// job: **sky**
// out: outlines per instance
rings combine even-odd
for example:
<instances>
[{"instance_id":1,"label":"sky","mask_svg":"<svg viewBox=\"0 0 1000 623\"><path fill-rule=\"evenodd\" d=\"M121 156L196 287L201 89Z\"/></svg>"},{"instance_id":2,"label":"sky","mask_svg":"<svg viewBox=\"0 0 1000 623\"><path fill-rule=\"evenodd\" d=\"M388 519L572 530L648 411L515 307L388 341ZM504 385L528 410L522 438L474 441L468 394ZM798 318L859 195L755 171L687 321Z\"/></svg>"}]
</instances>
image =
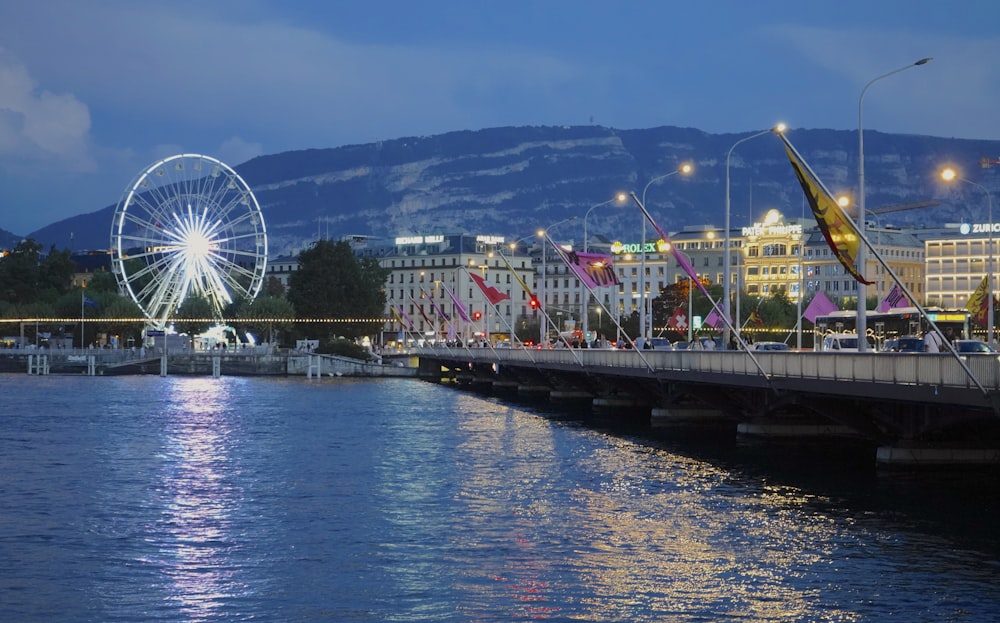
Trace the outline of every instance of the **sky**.
<instances>
[{"instance_id":1,"label":"sky","mask_svg":"<svg viewBox=\"0 0 1000 623\"><path fill-rule=\"evenodd\" d=\"M865 130L1000 141L1000 3L995 0L843 0L833 1L519 0L170 0L0 0L0 228L24 235L59 220L116 204L127 186L156 160L180 153L204 153L234 166L260 155L502 126L595 124L612 128L693 127L711 133L755 132L785 121L790 127L857 130L860 100ZM879 77L926 57L934 61L885 78Z\"/></svg>"}]
</instances>

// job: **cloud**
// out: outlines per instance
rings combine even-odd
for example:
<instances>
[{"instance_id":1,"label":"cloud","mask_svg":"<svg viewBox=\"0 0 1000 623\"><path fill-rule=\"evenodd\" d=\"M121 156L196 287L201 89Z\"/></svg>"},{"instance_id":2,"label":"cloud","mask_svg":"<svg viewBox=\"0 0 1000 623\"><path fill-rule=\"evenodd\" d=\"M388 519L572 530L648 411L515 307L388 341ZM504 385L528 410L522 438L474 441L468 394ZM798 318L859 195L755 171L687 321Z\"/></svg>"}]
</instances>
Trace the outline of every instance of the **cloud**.
<instances>
[{"instance_id":1,"label":"cloud","mask_svg":"<svg viewBox=\"0 0 1000 623\"><path fill-rule=\"evenodd\" d=\"M254 143L248 142L237 136L233 136L223 142L219 148L217 158L229 165L234 167L256 157L264 154L263 146L259 143Z\"/></svg>"},{"instance_id":2,"label":"cloud","mask_svg":"<svg viewBox=\"0 0 1000 623\"><path fill-rule=\"evenodd\" d=\"M24 65L6 50L0 49L0 162L9 167L13 161L46 161L71 171L92 171L96 165L89 151L90 115L88 107L72 94L59 94L39 89Z\"/></svg>"}]
</instances>

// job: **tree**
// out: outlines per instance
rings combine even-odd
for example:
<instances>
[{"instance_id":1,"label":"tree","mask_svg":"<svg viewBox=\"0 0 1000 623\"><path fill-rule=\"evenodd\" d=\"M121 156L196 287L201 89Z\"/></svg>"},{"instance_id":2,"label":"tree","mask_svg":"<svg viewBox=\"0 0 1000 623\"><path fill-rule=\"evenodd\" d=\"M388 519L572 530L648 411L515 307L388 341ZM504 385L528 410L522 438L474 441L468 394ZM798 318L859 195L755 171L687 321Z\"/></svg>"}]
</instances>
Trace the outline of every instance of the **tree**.
<instances>
[{"instance_id":1,"label":"tree","mask_svg":"<svg viewBox=\"0 0 1000 623\"><path fill-rule=\"evenodd\" d=\"M7 256L0 259L0 299L19 305L29 304L37 300L37 288L39 273L39 259L42 245L29 238L21 241Z\"/></svg>"},{"instance_id":2,"label":"tree","mask_svg":"<svg viewBox=\"0 0 1000 623\"><path fill-rule=\"evenodd\" d=\"M253 333L260 338L272 343L276 341L276 332L289 330L293 326L296 314L295 309L290 302L283 298L272 296L263 296L257 298L243 310L239 318L243 328Z\"/></svg>"},{"instance_id":3,"label":"tree","mask_svg":"<svg viewBox=\"0 0 1000 623\"><path fill-rule=\"evenodd\" d=\"M299 255L300 268L289 276L288 300L301 318L317 318L348 319L379 318L383 315L385 303L384 283L388 273L371 258L359 262L348 243L321 240ZM349 337L357 337L376 330L381 324L380 319L373 322L361 322L337 325L337 332Z\"/></svg>"},{"instance_id":4,"label":"tree","mask_svg":"<svg viewBox=\"0 0 1000 623\"><path fill-rule=\"evenodd\" d=\"M68 249L57 251L54 244L39 265L37 287L40 297L46 300L54 300L60 296L69 292L72 285L72 280L75 268L71 253Z\"/></svg>"},{"instance_id":5,"label":"tree","mask_svg":"<svg viewBox=\"0 0 1000 623\"><path fill-rule=\"evenodd\" d=\"M277 277L271 275L265 281L260 294L265 297L270 297L283 298L286 294L286 289L284 285Z\"/></svg>"},{"instance_id":6,"label":"tree","mask_svg":"<svg viewBox=\"0 0 1000 623\"><path fill-rule=\"evenodd\" d=\"M194 337L210 328L214 322L210 319L216 314L213 305L206 297L189 295L184 300L174 314L176 330L180 333L187 333L190 337L192 349L194 344Z\"/></svg>"}]
</instances>

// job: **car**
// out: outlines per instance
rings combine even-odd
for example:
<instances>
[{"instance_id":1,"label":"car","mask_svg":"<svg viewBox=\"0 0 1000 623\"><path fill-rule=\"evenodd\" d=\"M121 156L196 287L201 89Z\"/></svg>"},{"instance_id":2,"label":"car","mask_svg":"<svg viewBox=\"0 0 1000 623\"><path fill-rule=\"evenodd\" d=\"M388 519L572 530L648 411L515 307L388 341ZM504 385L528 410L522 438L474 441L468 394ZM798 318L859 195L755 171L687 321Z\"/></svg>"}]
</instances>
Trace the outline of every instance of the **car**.
<instances>
[{"instance_id":1,"label":"car","mask_svg":"<svg viewBox=\"0 0 1000 623\"><path fill-rule=\"evenodd\" d=\"M661 337L653 337L648 340L649 345L652 349L659 350L673 350L670 342L667 338Z\"/></svg>"},{"instance_id":2,"label":"car","mask_svg":"<svg viewBox=\"0 0 1000 623\"><path fill-rule=\"evenodd\" d=\"M973 339L964 339L960 340L955 340L953 344L957 352L964 354L982 354L995 353L996 350L981 340Z\"/></svg>"},{"instance_id":3,"label":"car","mask_svg":"<svg viewBox=\"0 0 1000 623\"><path fill-rule=\"evenodd\" d=\"M887 341L884 348L884 352L889 352L918 353L925 352L924 343L923 338L912 336L905 336L893 339Z\"/></svg>"},{"instance_id":4,"label":"car","mask_svg":"<svg viewBox=\"0 0 1000 623\"><path fill-rule=\"evenodd\" d=\"M827 352L858 352L858 335L851 333L834 333L825 336L821 346L821 350ZM874 344L869 344L870 349L874 349Z\"/></svg>"},{"instance_id":5,"label":"car","mask_svg":"<svg viewBox=\"0 0 1000 623\"><path fill-rule=\"evenodd\" d=\"M757 342L749 345L749 350L762 351L786 351L790 350L790 346L783 342Z\"/></svg>"}]
</instances>

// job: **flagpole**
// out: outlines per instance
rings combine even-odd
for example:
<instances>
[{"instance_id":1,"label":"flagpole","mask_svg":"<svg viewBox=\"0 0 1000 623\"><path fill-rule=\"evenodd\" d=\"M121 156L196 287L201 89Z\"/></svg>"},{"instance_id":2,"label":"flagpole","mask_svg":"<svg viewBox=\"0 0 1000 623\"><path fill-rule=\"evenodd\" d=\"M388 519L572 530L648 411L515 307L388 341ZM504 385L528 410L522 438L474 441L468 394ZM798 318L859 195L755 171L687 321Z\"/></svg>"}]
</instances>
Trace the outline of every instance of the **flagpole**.
<instances>
[{"instance_id":1,"label":"flagpole","mask_svg":"<svg viewBox=\"0 0 1000 623\"><path fill-rule=\"evenodd\" d=\"M642 349L638 347L633 339L628 336L627 331L625 335L632 347L649 370L653 371L654 369L642 353ZM581 284L588 290L588 296L594 296L603 310L608 311L609 316L611 315L609 310L605 307L599 296L596 295L594 289L587 283L581 279ZM556 249L559 256L571 271L575 274L564 253L560 252L546 232L545 239ZM618 319L614 320L616 326L621 329Z\"/></svg>"},{"instance_id":2,"label":"flagpole","mask_svg":"<svg viewBox=\"0 0 1000 623\"><path fill-rule=\"evenodd\" d=\"M509 324L504 316L499 313L499 308L486 297L485 293L482 293L484 301L487 305L493 308L497 312L497 316L503 321L513 336L514 334L513 327ZM499 357L499 354L491 342L487 339L487 343L492 351ZM529 349L524 349L527 354L530 361L534 364L536 363L535 359L530 353ZM462 267L462 269L468 272L468 267ZM506 299L510 301L510 298Z\"/></svg>"},{"instance_id":3,"label":"flagpole","mask_svg":"<svg viewBox=\"0 0 1000 623\"><path fill-rule=\"evenodd\" d=\"M720 307L697 277L684 254L675 248L666 234L655 221L635 193L631 191L630 195L659 236L668 244L670 253L681 266L690 279L696 284L712 305L714 311L723 321L730 331L735 332L744 352L750 357L755 366L771 387L776 391L770 377L761 365L755 355L751 352L739 331L735 329L730 318L722 312ZM689 328L692 323L689 316Z\"/></svg>"},{"instance_id":4,"label":"flagpole","mask_svg":"<svg viewBox=\"0 0 1000 623\"><path fill-rule=\"evenodd\" d=\"M82 350L84 347L84 342L85 312L85 295L83 289L81 289L81 336L80 340L81 348Z\"/></svg>"},{"instance_id":5,"label":"flagpole","mask_svg":"<svg viewBox=\"0 0 1000 623\"><path fill-rule=\"evenodd\" d=\"M987 391L955 349L953 344L945 338L943 333L929 316L918 300L890 266L867 237L864 232L857 228L851 220L845 221L854 229L854 233L880 265L899 287L911 302L921 316L938 336L963 369L970 379L984 395L989 396ZM798 161L806 170L817 186L817 191L826 194L832 201L832 195L819 178L791 143L785 134L780 134L779 136ZM863 340L867 347L867 336L858 333L859 353ZM858 327L856 321L856 333Z\"/></svg>"}]
</instances>

